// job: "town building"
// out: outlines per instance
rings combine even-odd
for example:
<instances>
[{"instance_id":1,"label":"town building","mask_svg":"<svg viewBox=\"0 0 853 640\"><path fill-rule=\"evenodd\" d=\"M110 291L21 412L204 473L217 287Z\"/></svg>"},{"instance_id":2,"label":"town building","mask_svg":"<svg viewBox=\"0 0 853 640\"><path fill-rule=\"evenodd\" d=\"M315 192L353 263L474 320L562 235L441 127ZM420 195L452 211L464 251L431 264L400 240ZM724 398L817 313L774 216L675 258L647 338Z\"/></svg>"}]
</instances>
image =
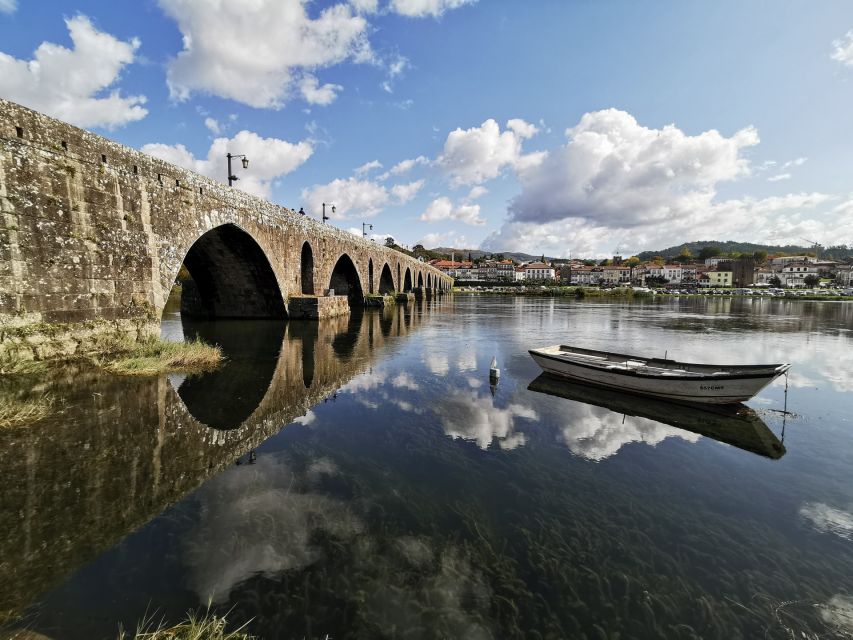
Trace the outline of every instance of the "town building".
<instances>
[{"instance_id":1,"label":"town building","mask_svg":"<svg viewBox=\"0 0 853 640\"><path fill-rule=\"evenodd\" d=\"M819 278L819 271L816 265L812 263L802 262L787 263L781 270L780 276L783 286L790 288L802 288L806 287L805 278L810 275Z\"/></svg>"},{"instance_id":2,"label":"town building","mask_svg":"<svg viewBox=\"0 0 853 640\"><path fill-rule=\"evenodd\" d=\"M799 256L785 256L773 257L770 261L771 265L778 267L782 267L790 263L801 262L808 263L816 261L816 258L809 256L801 255Z\"/></svg>"},{"instance_id":3,"label":"town building","mask_svg":"<svg viewBox=\"0 0 853 640\"><path fill-rule=\"evenodd\" d=\"M728 271L710 270L699 276L699 285L703 287L721 288L732 287L732 272Z\"/></svg>"},{"instance_id":4,"label":"town building","mask_svg":"<svg viewBox=\"0 0 853 640\"><path fill-rule=\"evenodd\" d=\"M555 269L550 265L540 262L535 262L524 265L526 280L555 280Z\"/></svg>"},{"instance_id":5,"label":"town building","mask_svg":"<svg viewBox=\"0 0 853 640\"><path fill-rule=\"evenodd\" d=\"M749 286L754 283L755 261L752 256L745 256L735 259L731 259L718 263L717 270L724 271L732 271L732 286L740 288Z\"/></svg>"},{"instance_id":6,"label":"town building","mask_svg":"<svg viewBox=\"0 0 853 640\"><path fill-rule=\"evenodd\" d=\"M668 283L679 284L682 282L684 268L680 265L671 264L661 265L654 264L649 266L647 270L647 277L656 277L666 279Z\"/></svg>"}]
</instances>

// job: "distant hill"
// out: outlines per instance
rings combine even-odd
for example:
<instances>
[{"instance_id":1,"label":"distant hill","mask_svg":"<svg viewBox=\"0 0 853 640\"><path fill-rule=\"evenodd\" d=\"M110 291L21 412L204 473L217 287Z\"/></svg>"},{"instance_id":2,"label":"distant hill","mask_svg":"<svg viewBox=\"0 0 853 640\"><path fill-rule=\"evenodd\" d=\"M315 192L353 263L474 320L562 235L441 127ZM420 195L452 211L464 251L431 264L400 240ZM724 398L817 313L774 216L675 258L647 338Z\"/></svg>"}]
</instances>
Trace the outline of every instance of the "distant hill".
<instances>
[{"instance_id":1,"label":"distant hill","mask_svg":"<svg viewBox=\"0 0 853 640\"><path fill-rule=\"evenodd\" d=\"M657 256L672 258L680 255L685 247L690 251L691 255L698 256L700 251L706 247L717 247L721 254L740 253L750 254L759 251L765 251L769 254L778 254L799 255L807 253L818 253L820 258L839 260L843 261L853 257L853 247L849 248L845 245L835 247L819 248L808 246L784 245L770 245L731 241L692 241L660 250L642 252L636 255L642 261L650 260Z\"/></svg>"},{"instance_id":2,"label":"distant hill","mask_svg":"<svg viewBox=\"0 0 853 640\"><path fill-rule=\"evenodd\" d=\"M440 247L428 250L433 253L438 254L447 259L451 259L451 255L455 254L456 260L467 260L470 253L471 259L477 259L486 256L494 256L501 255L506 259L511 259L517 262L525 262L538 261L542 256L542 254L535 255L519 252L513 252L485 251L478 249L460 249L454 248ZM548 261L554 260L554 257L545 256Z\"/></svg>"}]
</instances>

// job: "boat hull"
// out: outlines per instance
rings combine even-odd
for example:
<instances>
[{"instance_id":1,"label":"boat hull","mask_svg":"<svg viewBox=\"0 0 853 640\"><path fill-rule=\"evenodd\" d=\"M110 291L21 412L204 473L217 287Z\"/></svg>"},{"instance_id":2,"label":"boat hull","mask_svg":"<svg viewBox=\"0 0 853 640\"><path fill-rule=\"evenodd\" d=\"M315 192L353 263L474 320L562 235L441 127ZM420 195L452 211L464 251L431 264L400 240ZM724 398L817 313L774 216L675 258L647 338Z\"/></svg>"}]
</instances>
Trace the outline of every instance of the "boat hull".
<instances>
[{"instance_id":1,"label":"boat hull","mask_svg":"<svg viewBox=\"0 0 853 640\"><path fill-rule=\"evenodd\" d=\"M696 377L683 379L636 375L623 371L614 371L586 366L566 360L560 357L531 350L530 354L543 370L551 374L577 381L619 391L655 397L678 402L706 404L727 404L743 402L751 398L785 371L769 371L736 377L715 378Z\"/></svg>"}]
</instances>

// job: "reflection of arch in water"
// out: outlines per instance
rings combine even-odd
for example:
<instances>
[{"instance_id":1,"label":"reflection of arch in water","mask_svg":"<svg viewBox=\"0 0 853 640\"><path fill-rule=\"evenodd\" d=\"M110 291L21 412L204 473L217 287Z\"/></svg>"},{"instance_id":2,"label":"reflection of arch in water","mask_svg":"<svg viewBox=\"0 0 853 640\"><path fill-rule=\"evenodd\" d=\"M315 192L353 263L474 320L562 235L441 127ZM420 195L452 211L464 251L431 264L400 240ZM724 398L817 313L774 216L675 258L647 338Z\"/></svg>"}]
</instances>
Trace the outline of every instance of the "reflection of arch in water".
<instances>
[{"instance_id":1,"label":"reflection of arch in water","mask_svg":"<svg viewBox=\"0 0 853 640\"><path fill-rule=\"evenodd\" d=\"M350 313L347 325L346 330L335 336L332 341L332 348L335 354L343 360L346 361L352 356L359 338L361 328L364 316L363 310L356 308Z\"/></svg>"},{"instance_id":2,"label":"reflection of arch in water","mask_svg":"<svg viewBox=\"0 0 853 640\"><path fill-rule=\"evenodd\" d=\"M395 289L393 278L389 265L386 263L383 267L380 277L379 286L379 293L384 295L393 294Z\"/></svg>"},{"instance_id":3,"label":"reflection of arch in water","mask_svg":"<svg viewBox=\"0 0 853 640\"><path fill-rule=\"evenodd\" d=\"M786 451L783 442L779 440L757 413L743 404L695 407L575 383L543 373L527 386L530 390L582 403L602 407L619 414L641 417L711 438L759 455L774 459L782 458Z\"/></svg>"},{"instance_id":4,"label":"reflection of arch in water","mask_svg":"<svg viewBox=\"0 0 853 640\"><path fill-rule=\"evenodd\" d=\"M184 289L181 298L181 313L185 316L200 318L286 318L285 306L276 277L264 252L251 236L234 224L225 224L208 231L195 241L185 256L183 263L192 279L184 282Z\"/></svg>"},{"instance_id":5,"label":"reflection of arch in water","mask_svg":"<svg viewBox=\"0 0 853 640\"><path fill-rule=\"evenodd\" d=\"M266 394L272 380L280 354L286 325L277 321L260 321L248 323L239 321L193 321L189 319L182 319L184 335L189 340L200 339L207 343L220 345L225 356L225 362L215 371L184 379L177 390L187 409L198 421L207 426L219 429L229 429L237 427L253 413Z\"/></svg>"},{"instance_id":6,"label":"reflection of arch in water","mask_svg":"<svg viewBox=\"0 0 853 640\"><path fill-rule=\"evenodd\" d=\"M300 340L301 365L303 384L306 389L310 389L314 379L315 371L315 356L318 338L318 327L319 323L316 321L290 321L287 327L287 338L289 341Z\"/></svg>"},{"instance_id":7,"label":"reflection of arch in water","mask_svg":"<svg viewBox=\"0 0 853 640\"><path fill-rule=\"evenodd\" d=\"M406 293L411 292L412 288L412 278L411 271L409 267L407 267L405 273L404 283L403 290Z\"/></svg>"},{"instance_id":8,"label":"reflection of arch in water","mask_svg":"<svg viewBox=\"0 0 853 640\"><path fill-rule=\"evenodd\" d=\"M339 258L334 267L331 274L329 288L334 290L336 295L347 295L350 307L362 305L364 296L362 287L358 272L351 258L346 254L342 254Z\"/></svg>"},{"instance_id":9,"label":"reflection of arch in water","mask_svg":"<svg viewBox=\"0 0 853 640\"><path fill-rule=\"evenodd\" d=\"M314 266L313 251L310 244L307 241L303 243L301 252L300 267L301 291L303 295L314 295Z\"/></svg>"}]
</instances>

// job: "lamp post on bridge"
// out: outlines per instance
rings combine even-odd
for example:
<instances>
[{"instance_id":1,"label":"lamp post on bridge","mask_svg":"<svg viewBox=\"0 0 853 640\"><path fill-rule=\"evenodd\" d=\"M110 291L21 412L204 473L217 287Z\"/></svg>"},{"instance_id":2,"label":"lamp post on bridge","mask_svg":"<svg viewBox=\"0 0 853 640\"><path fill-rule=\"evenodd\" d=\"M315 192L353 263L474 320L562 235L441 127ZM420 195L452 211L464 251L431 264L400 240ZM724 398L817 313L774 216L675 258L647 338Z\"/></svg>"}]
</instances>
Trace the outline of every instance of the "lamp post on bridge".
<instances>
[{"instance_id":1,"label":"lamp post on bridge","mask_svg":"<svg viewBox=\"0 0 853 640\"><path fill-rule=\"evenodd\" d=\"M322 203L322 222L325 223L328 219L329 221L330 217L326 215L326 203ZM336 211L336 208L333 204L329 206L331 206L331 211L333 215Z\"/></svg>"},{"instance_id":2,"label":"lamp post on bridge","mask_svg":"<svg viewBox=\"0 0 853 640\"><path fill-rule=\"evenodd\" d=\"M367 238L366 227L368 227L372 232L373 228L373 225L371 224L366 223L362 223L362 228L363 238Z\"/></svg>"},{"instance_id":3,"label":"lamp post on bridge","mask_svg":"<svg viewBox=\"0 0 853 640\"><path fill-rule=\"evenodd\" d=\"M245 155L239 154L231 154L230 152L226 154L227 159L228 181L229 187L233 186L233 182L239 179L237 176L233 175L232 168L232 158L242 158L242 165L244 169L248 169L249 164L249 160Z\"/></svg>"}]
</instances>

